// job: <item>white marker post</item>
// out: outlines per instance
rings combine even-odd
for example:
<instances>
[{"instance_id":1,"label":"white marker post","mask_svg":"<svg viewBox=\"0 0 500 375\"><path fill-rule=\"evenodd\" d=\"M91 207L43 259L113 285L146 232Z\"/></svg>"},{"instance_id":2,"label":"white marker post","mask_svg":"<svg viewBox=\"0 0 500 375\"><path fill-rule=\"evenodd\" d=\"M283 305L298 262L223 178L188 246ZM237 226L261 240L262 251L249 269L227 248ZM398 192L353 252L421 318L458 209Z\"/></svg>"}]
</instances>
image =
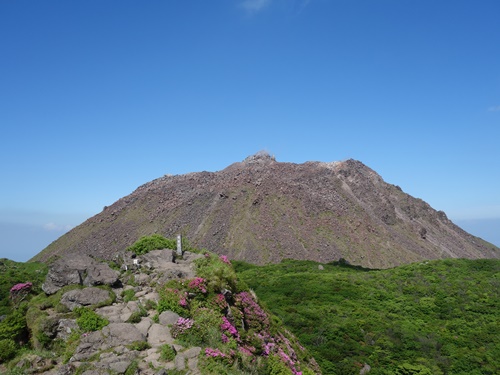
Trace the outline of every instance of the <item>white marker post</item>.
<instances>
[{"instance_id":1,"label":"white marker post","mask_svg":"<svg viewBox=\"0 0 500 375\"><path fill-rule=\"evenodd\" d=\"M181 235L177 235L177 256L182 256L183 252L182 251L182 240Z\"/></svg>"}]
</instances>

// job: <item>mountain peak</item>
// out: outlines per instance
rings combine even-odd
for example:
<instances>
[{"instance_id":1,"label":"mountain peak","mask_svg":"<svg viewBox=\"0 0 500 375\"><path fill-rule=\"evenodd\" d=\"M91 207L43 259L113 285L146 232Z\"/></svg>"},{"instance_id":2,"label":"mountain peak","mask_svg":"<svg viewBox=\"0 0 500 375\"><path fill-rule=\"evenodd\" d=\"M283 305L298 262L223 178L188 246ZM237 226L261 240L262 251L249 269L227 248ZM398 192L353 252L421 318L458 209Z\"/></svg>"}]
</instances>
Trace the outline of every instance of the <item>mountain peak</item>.
<instances>
[{"instance_id":1,"label":"mountain peak","mask_svg":"<svg viewBox=\"0 0 500 375\"><path fill-rule=\"evenodd\" d=\"M256 153L245 158L243 162L248 164L266 162L266 163L270 162L274 162L276 161L275 157L268 152L264 150L261 150Z\"/></svg>"},{"instance_id":2,"label":"mountain peak","mask_svg":"<svg viewBox=\"0 0 500 375\"><path fill-rule=\"evenodd\" d=\"M315 260L324 263L345 259L351 263L371 268L386 268L417 261L452 257L471 258L500 258L500 249L465 232L428 204L405 193L399 187L387 183L373 170L361 162L351 159L339 162L306 162L302 164L279 162L267 151L261 151L218 172L195 172L185 175L157 179L144 185L57 240L34 259L45 260L52 256L65 256L71 253L82 253L103 259L112 259L115 253L131 245L139 237L156 233L172 238L181 233L196 247L208 249L235 259L261 264L280 261L286 258Z\"/></svg>"}]
</instances>

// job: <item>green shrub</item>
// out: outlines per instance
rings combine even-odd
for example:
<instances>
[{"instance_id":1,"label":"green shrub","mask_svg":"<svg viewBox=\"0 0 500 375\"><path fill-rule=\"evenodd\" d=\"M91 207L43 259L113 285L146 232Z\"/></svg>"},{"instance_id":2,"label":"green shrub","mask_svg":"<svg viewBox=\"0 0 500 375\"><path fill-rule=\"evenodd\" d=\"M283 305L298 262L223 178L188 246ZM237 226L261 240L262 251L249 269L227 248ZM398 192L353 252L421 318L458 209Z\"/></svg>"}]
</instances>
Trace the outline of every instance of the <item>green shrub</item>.
<instances>
[{"instance_id":1,"label":"green shrub","mask_svg":"<svg viewBox=\"0 0 500 375\"><path fill-rule=\"evenodd\" d=\"M127 375L134 375L137 373L139 366L139 364L137 360L133 360L126 370L124 374Z\"/></svg>"},{"instance_id":2,"label":"green shrub","mask_svg":"<svg viewBox=\"0 0 500 375\"><path fill-rule=\"evenodd\" d=\"M128 302L134 300L136 300L135 293L136 292L132 289L128 289L123 291L122 291L121 295L123 298L124 302Z\"/></svg>"},{"instance_id":3,"label":"green shrub","mask_svg":"<svg viewBox=\"0 0 500 375\"><path fill-rule=\"evenodd\" d=\"M152 321L157 324L159 323L159 314L157 313L152 317Z\"/></svg>"},{"instance_id":4,"label":"green shrub","mask_svg":"<svg viewBox=\"0 0 500 375\"><path fill-rule=\"evenodd\" d=\"M0 322L0 340L6 339L11 340L18 342L26 338L28 334L25 314L26 312L26 308L22 308L15 311L11 314L7 316L4 320Z\"/></svg>"},{"instance_id":5,"label":"green shrub","mask_svg":"<svg viewBox=\"0 0 500 375\"><path fill-rule=\"evenodd\" d=\"M101 330L104 327L109 324L108 320L100 316L93 311L87 308L83 307L78 307L80 308L75 308L74 312L79 316L76 321L78 325L84 332Z\"/></svg>"},{"instance_id":6,"label":"green shrub","mask_svg":"<svg viewBox=\"0 0 500 375\"><path fill-rule=\"evenodd\" d=\"M176 351L175 350L172 346L168 344L165 344L160 347L160 359L166 362L169 362L174 360L176 355Z\"/></svg>"},{"instance_id":7,"label":"green shrub","mask_svg":"<svg viewBox=\"0 0 500 375\"><path fill-rule=\"evenodd\" d=\"M181 296L180 295L180 291L176 289L164 288L159 291L160 299L157 305L157 310L159 314L165 311L172 311L182 316L185 316L189 314L189 310L180 305Z\"/></svg>"},{"instance_id":8,"label":"green shrub","mask_svg":"<svg viewBox=\"0 0 500 375\"><path fill-rule=\"evenodd\" d=\"M142 255L148 253L149 251L161 249L176 249L177 245L176 240L168 239L162 236L157 234L152 234L154 235L141 237L140 239L131 246L126 249L133 252L137 255Z\"/></svg>"},{"instance_id":9,"label":"green shrub","mask_svg":"<svg viewBox=\"0 0 500 375\"><path fill-rule=\"evenodd\" d=\"M147 299L144 303L144 308L147 310L153 310L157 308L157 302L153 300L149 299Z\"/></svg>"},{"instance_id":10,"label":"green shrub","mask_svg":"<svg viewBox=\"0 0 500 375\"><path fill-rule=\"evenodd\" d=\"M17 346L14 340L10 339L3 339L1 340L0 341L0 363L5 362L15 356L17 348Z\"/></svg>"},{"instance_id":11,"label":"green shrub","mask_svg":"<svg viewBox=\"0 0 500 375\"><path fill-rule=\"evenodd\" d=\"M128 350L129 349L139 351L143 351L151 348L150 344L148 342L144 341L137 341L127 345Z\"/></svg>"},{"instance_id":12,"label":"green shrub","mask_svg":"<svg viewBox=\"0 0 500 375\"><path fill-rule=\"evenodd\" d=\"M142 317L147 316L147 311L143 308L145 307L140 306L140 310L138 311L133 312L126 322L129 323L138 323L141 321Z\"/></svg>"},{"instance_id":13,"label":"green shrub","mask_svg":"<svg viewBox=\"0 0 500 375\"><path fill-rule=\"evenodd\" d=\"M236 274L232 266L222 261L216 254L206 253L204 257L200 258L195 261L196 267L196 275L207 280L207 286L209 292L219 293L222 289L228 289L234 292L237 291L238 282Z\"/></svg>"},{"instance_id":14,"label":"green shrub","mask_svg":"<svg viewBox=\"0 0 500 375\"><path fill-rule=\"evenodd\" d=\"M10 294L10 289L15 285L19 283L31 282L33 284L31 291L25 300L29 300L31 296L34 296L42 291L41 286L47 273L48 268L45 264L34 262L21 263L3 258L0 261L0 315L7 315L13 311L12 300L9 298Z\"/></svg>"}]
</instances>

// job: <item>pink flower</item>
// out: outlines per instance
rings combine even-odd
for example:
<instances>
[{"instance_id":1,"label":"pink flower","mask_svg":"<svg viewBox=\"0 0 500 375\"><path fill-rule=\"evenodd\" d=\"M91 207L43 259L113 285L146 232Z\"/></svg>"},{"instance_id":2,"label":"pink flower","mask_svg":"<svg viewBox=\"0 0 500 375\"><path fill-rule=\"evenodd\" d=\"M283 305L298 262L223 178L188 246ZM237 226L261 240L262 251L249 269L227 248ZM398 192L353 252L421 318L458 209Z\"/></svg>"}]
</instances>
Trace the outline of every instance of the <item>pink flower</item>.
<instances>
[{"instance_id":1,"label":"pink flower","mask_svg":"<svg viewBox=\"0 0 500 375\"><path fill-rule=\"evenodd\" d=\"M220 327L223 332L227 332L239 342L240 341L240 337L238 332L237 330L229 321L224 315L222 318L223 321Z\"/></svg>"},{"instance_id":2,"label":"pink flower","mask_svg":"<svg viewBox=\"0 0 500 375\"><path fill-rule=\"evenodd\" d=\"M206 284L206 280L202 278L198 277L197 277L192 280L191 281L188 286L191 289L196 289L202 292L203 293L207 293Z\"/></svg>"},{"instance_id":3,"label":"pink flower","mask_svg":"<svg viewBox=\"0 0 500 375\"><path fill-rule=\"evenodd\" d=\"M10 290L11 293L20 292L18 291L25 290L29 290L32 288L32 284L31 282L28 282L24 283L19 283L13 286Z\"/></svg>"},{"instance_id":4,"label":"pink flower","mask_svg":"<svg viewBox=\"0 0 500 375\"><path fill-rule=\"evenodd\" d=\"M183 334L191 328L193 327L194 322L192 319L180 317L177 321L173 326L171 332L173 338L177 338L178 336Z\"/></svg>"},{"instance_id":5,"label":"pink flower","mask_svg":"<svg viewBox=\"0 0 500 375\"><path fill-rule=\"evenodd\" d=\"M231 263L226 255L221 255L219 258L221 261L229 265L231 265Z\"/></svg>"},{"instance_id":6,"label":"pink flower","mask_svg":"<svg viewBox=\"0 0 500 375\"><path fill-rule=\"evenodd\" d=\"M213 358L220 357L224 358L228 356L219 350L220 349L207 348L206 347L205 352L206 357L211 357Z\"/></svg>"}]
</instances>

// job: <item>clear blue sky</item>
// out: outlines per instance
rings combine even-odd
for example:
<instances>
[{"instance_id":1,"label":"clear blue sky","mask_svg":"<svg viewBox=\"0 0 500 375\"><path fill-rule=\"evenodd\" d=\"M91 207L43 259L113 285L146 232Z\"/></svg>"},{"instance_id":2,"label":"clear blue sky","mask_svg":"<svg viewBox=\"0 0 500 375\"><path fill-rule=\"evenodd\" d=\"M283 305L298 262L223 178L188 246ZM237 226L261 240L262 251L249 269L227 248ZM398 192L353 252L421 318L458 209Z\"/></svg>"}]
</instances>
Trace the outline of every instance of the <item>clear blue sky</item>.
<instances>
[{"instance_id":1,"label":"clear blue sky","mask_svg":"<svg viewBox=\"0 0 500 375\"><path fill-rule=\"evenodd\" d=\"M41 250L51 241L144 183L163 175L219 170L264 148L280 161L295 162L358 159L379 173L385 180L426 201L455 221L500 220L500 2L496 0L473 1L395 0L261 0L35 1L0 1L0 174L0 255L24 261Z\"/></svg>"}]
</instances>

